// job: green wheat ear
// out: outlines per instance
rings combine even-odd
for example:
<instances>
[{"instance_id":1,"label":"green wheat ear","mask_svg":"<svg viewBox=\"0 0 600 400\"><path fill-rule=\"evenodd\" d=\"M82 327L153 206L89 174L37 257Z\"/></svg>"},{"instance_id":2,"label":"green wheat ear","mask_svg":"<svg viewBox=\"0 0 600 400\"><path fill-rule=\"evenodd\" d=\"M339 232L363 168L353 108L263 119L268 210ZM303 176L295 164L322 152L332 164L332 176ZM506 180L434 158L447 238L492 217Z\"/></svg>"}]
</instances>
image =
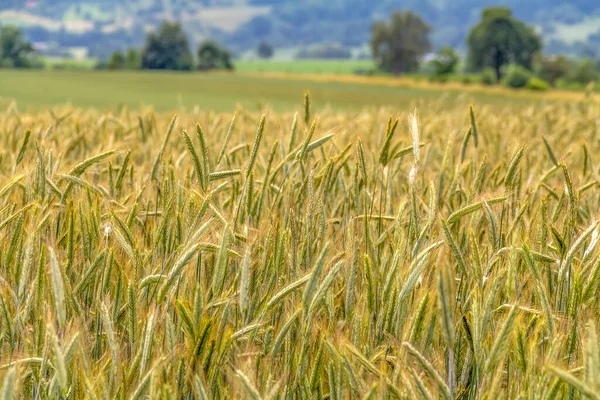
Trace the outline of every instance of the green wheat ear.
<instances>
[{"instance_id":1,"label":"green wheat ear","mask_svg":"<svg viewBox=\"0 0 600 400\"><path fill-rule=\"evenodd\" d=\"M386 166L389 160L389 153L391 142L399 122L399 118L392 122L392 117L390 116L387 127L386 136L385 140L380 152L379 159L379 163L384 166Z\"/></svg>"},{"instance_id":2,"label":"green wheat ear","mask_svg":"<svg viewBox=\"0 0 600 400\"><path fill-rule=\"evenodd\" d=\"M310 100L310 96L308 90L304 95L304 120L307 126L309 124L311 119L310 110L310 105L311 107Z\"/></svg>"},{"instance_id":3,"label":"green wheat ear","mask_svg":"<svg viewBox=\"0 0 600 400\"><path fill-rule=\"evenodd\" d=\"M220 165L232 135L238 118L238 110L236 110L232 118L230 123L224 140L220 151L216 162L217 165Z\"/></svg>"},{"instance_id":4,"label":"green wheat ear","mask_svg":"<svg viewBox=\"0 0 600 400\"><path fill-rule=\"evenodd\" d=\"M473 136L475 147L478 147L478 141L479 133L476 122L475 113L472 105L469 106L470 126L471 132Z\"/></svg>"},{"instance_id":5,"label":"green wheat ear","mask_svg":"<svg viewBox=\"0 0 600 400\"><path fill-rule=\"evenodd\" d=\"M517 169L521 160L524 155L525 147L520 147L514 154L512 158L508 168L504 179L505 187L508 189L512 188L515 182L515 178L517 174Z\"/></svg>"},{"instance_id":6,"label":"green wheat ear","mask_svg":"<svg viewBox=\"0 0 600 400\"><path fill-rule=\"evenodd\" d=\"M361 174L364 181L366 183L368 182L368 178L366 162L363 149L362 142L360 138L358 138L356 143L357 151L358 162L359 164Z\"/></svg>"},{"instance_id":7,"label":"green wheat ear","mask_svg":"<svg viewBox=\"0 0 600 400\"><path fill-rule=\"evenodd\" d=\"M155 179L158 171L159 166L168 143L172 132L177 122L177 114L171 120L168 126L166 134L162 144L158 153L155 159L151 174L152 179Z\"/></svg>"},{"instance_id":8,"label":"green wheat ear","mask_svg":"<svg viewBox=\"0 0 600 400\"><path fill-rule=\"evenodd\" d=\"M197 153L195 149L194 145L191 139L185 130L182 131L182 136L184 140L186 147L192 158L197 179L198 183L199 183L203 190L206 190L205 181L204 175L207 173L204 168L204 165L200 162L200 158Z\"/></svg>"},{"instance_id":9,"label":"green wheat ear","mask_svg":"<svg viewBox=\"0 0 600 400\"><path fill-rule=\"evenodd\" d=\"M250 154L246 168L246 178L250 175L254 166L258 152L259 147L262 139L265 127L266 121L266 115L262 115L256 133L254 140L253 146Z\"/></svg>"}]
</instances>

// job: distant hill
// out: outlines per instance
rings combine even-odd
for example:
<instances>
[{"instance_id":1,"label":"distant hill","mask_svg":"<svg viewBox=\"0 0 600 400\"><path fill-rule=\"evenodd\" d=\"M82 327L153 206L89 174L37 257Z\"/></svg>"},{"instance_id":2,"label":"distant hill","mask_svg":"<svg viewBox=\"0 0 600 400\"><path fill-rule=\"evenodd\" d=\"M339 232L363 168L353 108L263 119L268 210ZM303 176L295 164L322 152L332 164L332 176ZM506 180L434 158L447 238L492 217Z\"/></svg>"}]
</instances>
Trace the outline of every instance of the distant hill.
<instances>
[{"instance_id":1,"label":"distant hill","mask_svg":"<svg viewBox=\"0 0 600 400\"><path fill-rule=\"evenodd\" d=\"M334 42L350 47L357 47L368 43L371 22L386 18L392 10L409 9L421 15L432 27L432 40L435 46L449 45L462 48L469 28L478 21L482 7L497 5L510 7L516 16L536 26L544 38L546 51L597 56L600 48L600 0L339 0L65 0L2 0L0 4L0 24L12 23L22 26L33 41L42 43L58 52L67 47L88 47L92 54L102 57L114 49L141 45L147 32L166 19L181 21L194 43L208 36L215 38L237 52L253 49L262 39L279 48Z\"/></svg>"}]
</instances>

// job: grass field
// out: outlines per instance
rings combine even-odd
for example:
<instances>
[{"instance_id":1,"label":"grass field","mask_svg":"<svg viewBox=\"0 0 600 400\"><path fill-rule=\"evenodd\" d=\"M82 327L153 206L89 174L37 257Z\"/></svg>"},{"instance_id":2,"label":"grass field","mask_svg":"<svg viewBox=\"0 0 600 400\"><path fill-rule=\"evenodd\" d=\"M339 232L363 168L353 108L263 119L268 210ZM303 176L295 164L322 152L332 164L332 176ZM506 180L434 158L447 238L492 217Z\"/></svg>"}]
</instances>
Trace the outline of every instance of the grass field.
<instances>
[{"instance_id":1,"label":"grass field","mask_svg":"<svg viewBox=\"0 0 600 400\"><path fill-rule=\"evenodd\" d=\"M419 100L417 110L404 104L360 111L318 110L307 98L288 111L261 113L243 107L234 114L188 109L174 112L60 107L20 112L12 105L0 113L0 377L2 398L229 399L347 398L434 399L559 399L600 398L600 351L597 328L600 312L600 259L598 209L600 198L598 122L600 107L592 100L519 106L475 103L472 110L457 100ZM86 94L87 105L118 103L128 90L148 86L154 76L132 75L53 75L37 93L45 101L61 101L57 88ZM200 92L227 79L243 99L251 88L264 96L294 87L293 82L255 81L222 76L174 77L160 94L188 85ZM151 85L144 94L148 103L159 99ZM285 101L302 97L290 92Z\"/></svg>"},{"instance_id":2,"label":"grass field","mask_svg":"<svg viewBox=\"0 0 600 400\"><path fill-rule=\"evenodd\" d=\"M135 109L149 105L158 110L172 110L180 107L208 109L218 111L232 111L238 104L252 110L269 105L277 111L284 111L292 109L306 89L312 93L315 108L320 110L327 106L339 110L359 110L367 107L376 108L383 106L405 107L424 100L444 99L465 103L474 101L484 104L501 104L515 107L553 99L562 99L563 95L557 96L526 93L517 94L500 88L465 87L458 84L434 85L390 78L344 77L320 75L235 74L226 74L127 72L67 71L22 71L0 70L0 100L4 103L14 100L21 109L39 109L68 103L80 107L113 108L119 104ZM564 98L568 100L583 98L583 93Z\"/></svg>"},{"instance_id":3,"label":"grass field","mask_svg":"<svg viewBox=\"0 0 600 400\"><path fill-rule=\"evenodd\" d=\"M90 58L84 59L82 60L66 58L58 57L44 57L43 62L45 67L50 69L54 69L58 66L64 67L66 69L71 69L92 70L96 64L97 60Z\"/></svg>"},{"instance_id":4,"label":"grass field","mask_svg":"<svg viewBox=\"0 0 600 400\"><path fill-rule=\"evenodd\" d=\"M321 73L328 74L352 74L359 70L367 70L374 69L375 66L372 60L304 60L284 61L262 60L254 61L235 61L236 70L243 72L284 72L282 73L317 74Z\"/></svg>"}]
</instances>

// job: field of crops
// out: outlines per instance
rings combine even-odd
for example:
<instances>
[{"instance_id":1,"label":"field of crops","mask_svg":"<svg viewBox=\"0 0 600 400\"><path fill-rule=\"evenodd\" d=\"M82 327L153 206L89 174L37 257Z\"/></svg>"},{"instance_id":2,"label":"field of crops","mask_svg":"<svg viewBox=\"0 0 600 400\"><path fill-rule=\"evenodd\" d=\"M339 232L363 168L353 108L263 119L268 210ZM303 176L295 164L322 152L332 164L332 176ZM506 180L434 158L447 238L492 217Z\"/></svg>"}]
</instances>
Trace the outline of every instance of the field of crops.
<instances>
[{"instance_id":1,"label":"field of crops","mask_svg":"<svg viewBox=\"0 0 600 400\"><path fill-rule=\"evenodd\" d=\"M600 398L600 350L598 339L600 256L597 214L600 201L598 166L600 105L591 101L526 106L519 109L444 100L420 102L418 110L395 107L363 112L313 111L308 100L293 112L254 111L157 113L149 110L103 112L72 107L22 114L12 106L0 113L0 378L2 398L140 399L145 398L292 398L511 399Z\"/></svg>"},{"instance_id":2,"label":"field of crops","mask_svg":"<svg viewBox=\"0 0 600 400\"><path fill-rule=\"evenodd\" d=\"M497 87L466 86L453 83L433 85L427 82L416 82L410 78L405 79L330 75L325 74L243 73L179 73L135 71L31 71L0 69L0 108L6 107L11 101L16 101L19 110L29 111L34 110L43 111L49 107L62 106L68 103L79 107L109 109L120 107L135 109L149 107L162 112L182 108L191 109L198 108L230 113L237 105L253 111L268 105L277 112L291 111L295 109L305 90L311 91L315 107L321 109L328 106L332 109L347 111L360 111L367 107L375 110L382 106L409 107L418 99L436 100L442 95L452 100L467 99L479 103L519 107L551 100L580 99L585 95L580 92L567 93L551 91L543 94L528 91L516 92Z\"/></svg>"}]
</instances>

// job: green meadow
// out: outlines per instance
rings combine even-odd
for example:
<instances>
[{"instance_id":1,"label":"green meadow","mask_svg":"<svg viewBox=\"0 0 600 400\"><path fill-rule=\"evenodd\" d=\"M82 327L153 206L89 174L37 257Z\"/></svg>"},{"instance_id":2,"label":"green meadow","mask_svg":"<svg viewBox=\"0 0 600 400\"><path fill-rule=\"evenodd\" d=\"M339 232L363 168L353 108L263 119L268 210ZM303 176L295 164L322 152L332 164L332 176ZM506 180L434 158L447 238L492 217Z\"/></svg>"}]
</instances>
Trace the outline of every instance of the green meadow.
<instances>
[{"instance_id":1,"label":"green meadow","mask_svg":"<svg viewBox=\"0 0 600 400\"><path fill-rule=\"evenodd\" d=\"M371 60L314 60L308 59L306 60L280 61L266 60L244 61L236 61L235 66L237 71L244 72L275 72L311 74L317 73L330 74L352 74L359 70L367 70L374 69L376 64Z\"/></svg>"},{"instance_id":2,"label":"green meadow","mask_svg":"<svg viewBox=\"0 0 600 400\"><path fill-rule=\"evenodd\" d=\"M326 107L337 110L359 110L384 106L400 107L413 106L416 102L425 100L474 101L484 104L500 104L504 106L518 106L541 102L540 97L513 96L509 93L462 92L456 88L406 86L402 87L379 84L367 84L359 82L339 82L317 81L296 76L293 80L242 73L172 73L150 72L44 71L28 71L0 70L0 105L15 101L19 108L25 110L37 110L49 107L68 104L79 107L109 108L124 106L133 109L150 106L158 111L166 111L181 107L206 109L217 111L230 111L238 105L251 110L261 109L268 106L277 111L287 111L292 110L307 89L315 100L313 105L319 109Z\"/></svg>"}]
</instances>

